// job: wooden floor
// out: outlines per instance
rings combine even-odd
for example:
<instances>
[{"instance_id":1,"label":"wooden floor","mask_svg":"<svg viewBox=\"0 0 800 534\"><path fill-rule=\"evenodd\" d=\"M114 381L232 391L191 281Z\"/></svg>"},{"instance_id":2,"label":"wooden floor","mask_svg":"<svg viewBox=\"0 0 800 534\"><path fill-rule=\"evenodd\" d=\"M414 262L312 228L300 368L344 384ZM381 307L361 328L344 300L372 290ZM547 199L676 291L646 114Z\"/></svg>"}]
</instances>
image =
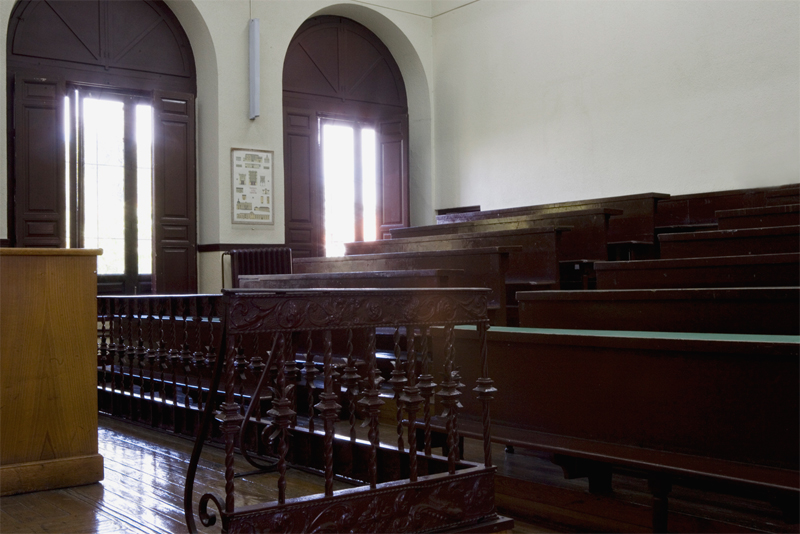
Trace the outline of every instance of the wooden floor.
<instances>
[{"instance_id":1,"label":"wooden floor","mask_svg":"<svg viewBox=\"0 0 800 534\"><path fill-rule=\"evenodd\" d=\"M0 498L0 530L1 534L24 533L126 533L145 534L186 532L183 508L183 487L192 444L188 440L118 421L101 415L99 433L99 452L104 457L105 479L97 484ZM277 499L276 473L236 478L237 506ZM224 495L224 456L220 450L206 447L198 470L195 488ZM287 498L324 492L323 480L316 475L290 470L288 474ZM520 522L512 532L518 533L554 531ZM237 473L251 471L252 467L239 459L235 467ZM206 529L197 521L201 532L220 532L219 525ZM335 489L347 487L338 482ZM200 496L196 491L195 504Z\"/></svg>"},{"instance_id":2,"label":"wooden floor","mask_svg":"<svg viewBox=\"0 0 800 534\"><path fill-rule=\"evenodd\" d=\"M0 533L186 533L183 509L183 485L192 445L189 440L100 416L99 449L105 460L105 479L98 484L0 498ZM586 479L565 480L561 469L545 458L522 451L507 454L500 445L493 447L493 463L497 465L496 500L500 513L516 518L513 533L580 532L645 532L649 530L651 501L645 481L634 477L615 474L613 495L599 496L588 493ZM693 489L675 487L671 496L670 530L674 532L799 532L798 525L785 525L776 510L768 504L755 500L710 494ZM276 499L276 474L248 475L237 478L237 506ZM223 454L217 449L206 447L199 467L195 487L223 495ZM291 497L323 492L321 477L290 469L286 496ZM482 458L482 446L467 439L465 456L469 459ZM248 464L238 459L236 473L252 471ZM219 524L207 529L198 523L201 532L220 532ZM201 494L196 491L195 504ZM336 490L345 486L338 482Z\"/></svg>"}]
</instances>

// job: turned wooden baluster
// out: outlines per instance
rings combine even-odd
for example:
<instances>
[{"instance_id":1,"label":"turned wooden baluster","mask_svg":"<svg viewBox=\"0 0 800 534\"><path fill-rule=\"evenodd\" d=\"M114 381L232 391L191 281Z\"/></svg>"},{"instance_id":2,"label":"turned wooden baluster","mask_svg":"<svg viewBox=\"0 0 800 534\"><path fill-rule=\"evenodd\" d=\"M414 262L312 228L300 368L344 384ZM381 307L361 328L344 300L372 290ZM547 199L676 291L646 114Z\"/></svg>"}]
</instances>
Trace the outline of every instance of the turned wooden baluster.
<instances>
[{"instance_id":1,"label":"turned wooden baluster","mask_svg":"<svg viewBox=\"0 0 800 534\"><path fill-rule=\"evenodd\" d=\"M258 379L264 370L265 366L264 360L260 357L260 334L254 334L253 337L253 356L250 361L249 369L252 373L252 376ZM250 401L252 405L254 403L255 415L256 421L261 421L262 416L261 395L261 391L255 391Z\"/></svg>"},{"instance_id":2,"label":"turned wooden baluster","mask_svg":"<svg viewBox=\"0 0 800 534\"><path fill-rule=\"evenodd\" d=\"M428 347L428 341L430 332L428 327L424 327L420 329L421 345L420 353L422 358L421 365L421 372L425 374L420 375L418 387L424 400L423 410L424 416L424 451L425 455L431 455L431 421L432 413L431 404L437 384L433 382L433 377L430 371L431 366Z\"/></svg>"},{"instance_id":3,"label":"turned wooden baluster","mask_svg":"<svg viewBox=\"0 0 800 534\"><path fill-rule=\"evenodd\" d=\"M336 401L338 396L334 391L334 371L332 361L332 337L330 329L324 332L324 358L323 362L324 384L324 391L320 395L320 402L315 406L319 410L324 421L324 429L325 433L324 444L325 479L325 493L327 497L333 495L333 454L334 426L337 419L337 415L341 407Z\"/></svg>"},{"instance_id":4,"label":"turned wooden baluster","mask_svg":"<svg viewBox=\"0 0 800 534\"><path fill-rule=\"evenodd\" d=\"M107 384L107 366L109 350L107 323L109 319L109 299L102 298L98 298L98 316L101 329L98 350L98 363L102 370L101 379L102 389L105 395Z\"/></svg>"},{"instance_id":5,"label":"turned wooden baluster","mask_svg":"<svg viewBox=\"0 0 800 534\"><path fill-rule=\"evenodd\" d=\"M481 350L481 358L482 372L481 376L477 381L477 386L472 390L478 393L478 398L482 404L483 422L483 434L484 462L486 467L491 467L492 463L491 456L491 442L490 429L491 425L490 410L490 403L494 398L494 394L497 390L493 386L493 380L489 378L488 366L487 323L478 323L478 329L479 339Z\"/></svg>"},{"instance_id":6,"label":"turned wooden baluster","mask_svg":"<svg viewBox=\"0 0 800 534\"><path fill-rule=\"evenodd\" d=\"M134 308L137 304L135 299L127 298L126 303L127 329L127 340L125 348L125 358L127 369L127 387L123 379L123 391L128 387L127 404L127 413L129 418L133 420L134 408L133 400L134 396L134 364L136 355L135 314Z\"/></svg>"},{"instance_id":7,"label":"turned wooden baluster","mask_svg":"<svg viewBox=\"0 0 800 534\"><path fill-rule=\"evenodd\" d=\"M111 361L111 388L112 392L111 401L111 406L112 414L118 415L118 411L116 389L118 377L117 374L117 366L121 370L121 360L123 359L124 349L122 314L120 298L111 300L112 308L112 321L111 330L112 340L116 338L116 342L112 343L110 347Z\"/></svg>"},{"instance_id":8,"label":"turned wooden baluster","mask_svg":"<svg viewBox=\"0 0 800 534\"><path fill-rule=\"evenodd\" d=\"M205 366L209 371L215 368L216 359L215 336L214 334L215 328L213 319L215 315L216 307L216 301L206 297L204 304L204 313L208 318L209 341L205 348L206 350ZM210 390L207 395L210 395Z\"/></svg>"},{"instance_id":9,"label":"turned wooden baluster","mask_svg":"<svg viewBox=\"0 0 800 534\"><path fill-rule=\"evenodd\" d=\"M314 380L319 372L314 364L312 350L312 330L306 331L306 348L304 368L308 402L308 429L312 434L314 431Z\"/></svg>"},{"instance_id":10,"label":"turned wooden baluster","mask_svg":"<svg viewBox=\"0 0 800 534\"><path fill-rule=\"evenodd\" d=\"M137 340L135 352L136 362L139 372L139 390L137 406L135 417L138 421L144 411L143 407L145 402L143 393L144 381L144 372L145 358L147 351L144 341L144 315L150 315L147 309L149 302L145 299L136 299L137 324L138 328L137 333ZM132 382L131 389L131 395L133 398L133 391L134 387Z\"/></svg>"},{"instance_id":11,"label":"turned wooden baluster","mask_svg":"<svg viewBox=\"0 0 800 534\"><path fill-rule=\"evenodd\" d=\"M181 351L178 332L179 328L178 323L183 314L183 300L179 297L173 297L171 308L172 336L171 347L169 353L170 358L171 376L171 403L173 431L177 433L179 432L180 417L178 407L178 398L179 382L178 377L181 359Z\"/></svg>"},{"instance_id":12,"label":"turned wooden baluster","mask_svg":"<svg viewBox=\"0 0 800 534\"><path fill-rule=\"evenodd\" d=\"M370 486L373 490L377 484L377 452L379 445L379 431L378 427L380 408L385 402L379 398L379 387L383 379L378 373L375 354L376 350L375 328L367 328L367 335L368 345L366 357L368 366L367 375L367 389L359 403L365 407L368 417L364 424L369 426L369 439L371 443L369 465L369 472Z\"/></svg>"},{"instance_id":13,"label":"turned wooden baluster","mask_svg":"<svg viewBox=\"0 0 800 534\"><path fill-rule=\"evenodd\" d=\"M125 387L125 373L124 373L127 350L127 342L126 333L128 317L126 313L126 309L130 302L124 299L119 299L119 304L118 308L119 312L119 334L117 346L118 356L119 378L119 387L120 393L124 395Z\"/></svg>"},{"instance_id":14,"label":"turned wooden baluster","mask_svg":"<svg viewBox=\"0 0 800 534\"><path fill-rule=\"evenodd\" d=\"M346 364L342 377L342 383L346 390L349 403L348 409L349 413L349 430L350 440L353 444L356 440L356 428L355 421L356 401L359 391L358 387L360 378L353 355L354 346L353 345L353 333L352 329L347 329L347 355Z\"/></svg>"},{"instance_id":15,"label":"turned wooden baluster","mask_svg":"<svg viewBox=\"0 0 800 534\"><path fill-rule=\"evenodd\" d=\"M203 313L207 297L197 297L193 299L194 305L195 337L195 350L193 354L194 366L196 375L197 399L196 401L199 414L203 409L202 386L202 381L203 369L205 361L205 352L203 351L202 336Z\"/></svg>"},{"instance_id":16,"label":"turned wooden baluster","mask_svg":"<svg viewBox=\"0 0 800 534\"><path fill-rule=\"evenodd\" d=\"M278 500L280 504L285 504L286 482L286 459L288 452L288 441L287 437L288 428L295 413L290 407L291 403L287 395L285 364L287 357L287 345L284 334L280 334L278 343L276 364L277 372L277 384L275 397L272 408L268 413L273 419L274 424L277 428L279 443L278 471L279 475L278 486Z\"/></svg>"},{"instance_id":17,"label":"turned wooden baluster","mask_svg":"<svg viewBox=\"0 0 800 534\"><path fill-rule=\"evenodd\" d=\"M189 326L189 317L193 318L192 323L195 324L194 317L191 305L192 301L191 297L185 297L180 300L185 302L184 306L183 321L183 340L181 352L181 358L184 374L184 379L182 389L184 396L184 430L188 430L187 426L188 422L189 409L191 404L190 399L190 394L189 381L192 370L193 355L191 350Z\"/></svg>"},{"instance_id":18,"label":"turned wooden baluster","mask_svg":"<svg viewBox=\"0 0 800 534\"><path fill-rule=\"evenodd\" d=\"M161 306L160 299L154 298L152 304L153 316L150 323L150 347L147 352L147 356L149 373L149 384L150 412L151 424L156 424L155 414L155 367L158 356L158 340L160 335L161 311Z\"/></svg>"},{"instance_id":19,"label":"turned wooden baluster","mask_svg":"<svg viewBox=\"0 0 800 534\"><path fill-rule=\"evenodd\" d=\"M403 401L401 399L405 384L407 383L406 373L401 362L400 333L400 327L395 327L393 338L394 346L394 355L393 368L389 382L392 386L396 408L396 423L398 451L404 451L402 412ZM409 442L409 447L413 446L413 442ZM408 328L406 331L408 340Z\"/></svg>"},{"instance_id":20,"label":"turned wooden baluster","mask_svg":"<svg viewBox=\"0 0 800 534\"><path fill-rule=\"evenodd\" d=\"M441 389L437 393L442 399L442 404L445 408L443 415L446 419L448 454L448 466L450 475L455 473L455 466L458 456L457 417L457 410L461 393L458 389L459 384L457 378L457 374L454 370L454 328L452 324L444 327L445 353L444 381L441 385Z\"/></svg>"},{"instance_id":21,"label":"turned wooden baluster","mask_svg":"<svg viewBox=\"0 0 800 534\"><path fill-rule=\"evenodd\" d=\"M235 436L239 431L243 417L240 413L239 407L235 401L235 390L236 364L235 359L236 353L235 336L228 336L225 359L225 368L224 387L225 397L216 418L220 423L220 430L223 436L225 449L225 478L226 482L225 491L225 513L233 513L235 507L234 500L234 452Z\"/></svg>"},{"instance_id":22,"label":"turned wooden baluster","mask_svg":"<svg viewBox=\"0 0 800 534\"><path fill-rule=\"evenodd\" d=\"M108 298L107 300L107 311L109 316L108 329L109 344L108 345L108 359L111 385L112 393L114 388L113 379L116 349L116 340L115 336L117 332L117 323L114 303L114 299Z\"/></svg>"},{"instance_id":23,"label":"turned wooden baluster","mask_svg":"<svg viewBox=\"0 0 800 534\"><path fill-rule=\"evenodd\" d=\"M160 330L160 337L158 349L159 374L158 391L159 404L158 415L158 422L159 426L163 426L165 420L167 391L166 386L166 371L169 367L168 362L169 349L167 347L166 337L169 324L164 322L170 320L171 314L171 302L168 297L162 300L163 307L159 322Z\"/></svg>"},{"instance_id":24,"label":"turned wooden baluster","mask_svg":"<svg viewBox=\"0 0 800 534\"><path fill-rule=\"evenodd\" d=\"M420 394L420 390L416 385L416 351L415 328L411 327L407 329L407 384L404 389L402 397L402 401L406 408L408 416L409 465L410 471L410 479L413 483L418 478L417 457L416 434L416 414L424 400Z\"/></svg>"},{"instance_id":25,"label":"turned wooden baluster","mask_svg":"<svg viewBox=\"0 0 800 534\"><path fill-rule=\"evenodd\" d=\"M137 346L139 374L138 415L139 419L150 419L152 422L152 398L148 405L147 395L149 384L152 383L152 363L151 356L153 353L153 331L154 327L153 308L154 305L151 298L140 298L140 332L139 336L141 345ZM147 376L144 375L147 368Z\"/></svg>"},{"instance_id":26,"label":"turned wooden baluster","mask_svg":"<svg viewBox=\"0 0 800 534\"><path fill-rule=\"evenodd\" d=\"M285 373L287 384L287 397L290 403L290 407L294 413L290 423L292 427L296 426L297 420L297 401L296 397L297 385L300 383L301 373L296 364L296 355L293 340L293 336L289 335L287 341L287 357L285 361Z\"/></svg>"},{"instance_id":27,"label":"turned wooden baluster","mask_svg":"<svg viewBox=\"0 0 800 534\"><path fill-rule=\"evenodd\" d=\"M244 341L244 337L240 334L238 337L238 341L235 360L236 376L235 380L238 381L239 387L239 398L243 400L240 406L240 413L244 416L244 387L246 380L246 371L248 364L245 354Z\"/></svg>"}]
</instances>

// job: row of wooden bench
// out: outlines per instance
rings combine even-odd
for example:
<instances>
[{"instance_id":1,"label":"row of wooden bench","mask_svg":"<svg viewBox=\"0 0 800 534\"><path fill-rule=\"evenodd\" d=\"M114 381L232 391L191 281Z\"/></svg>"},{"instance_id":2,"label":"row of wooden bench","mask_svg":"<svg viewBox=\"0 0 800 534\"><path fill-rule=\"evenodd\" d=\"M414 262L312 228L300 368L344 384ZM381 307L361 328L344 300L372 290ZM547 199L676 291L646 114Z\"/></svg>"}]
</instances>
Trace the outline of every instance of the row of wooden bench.
<instances>
[{"instance_id":1,"label":"row of wooden bench","mask_svg":"<svg viewBox=\"0 0 800 534\"><path fill-rule=\"evenodd\" d=\"M526 447L549 453L569 477L589 477L590 492L606 492L612 490L612 473L621 468L648 478L653 496L653 529L668 531L668 495L672 485L706 483L721 491L745 491L779 507L788 523L797 524L800 487L800 266L798 262L800 212L794 187L742 194L749 206L734 205L733 194L714 194L706 198L658 199L653 219L656 248L630 247L629 252L648 258L629 261L585 261L574 266L594 279L595 290L518 292L520 328L493 327L489 332L490 375L501 393L493 407L493 439L512 447ZM480 408L465 402L461 431L469 437L481 415ZM456 352L475 350L475 331L456 331ZM479 376L472 361L461 361L461 381L469 384ZM443 217L462 221L482 216L469 213ZM705 204L726 208L709 212Z\"/></svg>"},{"instance_id":2,"label":"row of wooden bench","mask_svg":"<svg viewBox=\"0 0 800 534\"><path fill-rule=\"evenodd\" d=\"M778 507L788 524L797 524L800 495L798 420L800 346L796 335L724 334L533 328L493 327L488 332L489 371L499 392L492 406L492 440L506 445L549 453L568 478L588 477L590 491L604 494L613 490L612 474L619 469L648 479L654 497L653 530L669 531L668 496L672 485L710 484L716 491L748 494ZM480 407L466 400L459 415L460 433L478 439L477 423L482 419ZM456 355L479 349L475 330L457 329L455 337ZM473 359L459 360L460 381L473 385L481 370ZM441 354L443 339L437 335L433 354Z\"/></svg>"},{"instance_id":3,"label":"row of wooden bench","mask_svg":"<svg viewBox=\"0 0 800 534\"><path fill-rule=\"evenodd\" d=\"M614 468L633 469L650 479L654 495L654 530L667 529L667 496L670 484L699 479L757 488L759 494L781 506L788 522L797 522L800 479L798 464L798 346L800 330L800 229L799 185L678 197L653 194L490 211L446 214L437 225L394 230L389 241L348 244L345 258L295 258L293 276L241 277L244 287L411 287L477 286L490 288L494 327L489 332L490 374L500 392L493 410L493 439L502 443L549 452L569 476L587 476L594 491L609 491ZM472 422L479 420L478 406L464 405L461 433L470 437ZM461 381L470 385L477 376L473 361L461 361ZM477 339L473 331L456 332L457 353ZM504 328L517 320L524 328Z\"/></svg>"},{"instance_id":4,"label":"row of wooden bench","mask_svg":"<svg viewBox=\"0 0 800 534\"><path fill-rule=\"evenodd\" d=\"M492 215L513 215L509 217L488 216L485 211L460 214L461 222L393 230L393 239L347 244L345 258L295 258L292 273L307 275L298 287L307 287L311 284L362 287L374 281L374 272L381 272L381 287L428 287L439 284L490 288L494 325L517 324L515 293L520 290L575 289L786 286L800 283L800 212L796 204L719 211L721 229L696 232L660 232L656 224L656 207L670 200L664 195L651 194L593 200L584 210L570 204L529 207L530 213L517 215L522 209L487 212ZM616 261L621 245L627 246L627 257L648 257L637 261ZM432 271L439 268L447 272L446 278ZM628 216L620 207L632 209L635 216ZM623 235L628 241L612 241ZM296 283L285 278L280 283ZM755 222L760 228L747 228Z\"/></svg>"}]
</instances>

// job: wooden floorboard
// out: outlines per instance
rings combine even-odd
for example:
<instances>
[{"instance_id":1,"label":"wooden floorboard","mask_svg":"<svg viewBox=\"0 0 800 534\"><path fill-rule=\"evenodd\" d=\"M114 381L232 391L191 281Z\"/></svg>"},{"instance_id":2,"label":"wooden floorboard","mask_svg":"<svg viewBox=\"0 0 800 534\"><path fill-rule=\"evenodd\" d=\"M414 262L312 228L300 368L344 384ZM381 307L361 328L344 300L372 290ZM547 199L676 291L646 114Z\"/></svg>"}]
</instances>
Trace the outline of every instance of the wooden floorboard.
<instances>
[{"instance_id":1,"label":"wooden floorboard","mask_svg":"<svg viewBox=\"0 0 800 534\"><path fill-rule=\"evenodd\" d=\"M186 532L183 510L183 486L192 446L191 440L100 416L99 450L105 461L105 479L97 484L0 498L0 533L122 533L145 534ZM543 456L526 451L507 453L500 444L492 447L493 463L497 466L496 501L500 512L515 518L514 534L565 532L641 532L649 529L651 503L646 481L635 477L615 475L613 495L590 495L586 479L565 480L560 468ZM673 532L798 532L798 526L783 524L775 509L767 503L683 488L675 488L671 497L670 525ZM224 455L220 449L206 447L199 466L195 488L195 506L202 493L224 494ZM237 506L275 500L277 496L276 473L236 477ZM322 477L290 469L286 497L293 497L323 492ZM466 458L475 461L482 459L482 444L466 439ZM238 456L234 467L237 473L252 472L251 466ZM201 532L219 532L219 525L207 529L198 524ZM391 427L386 427L385 439L390 440L393 435ZM347 487L343 482L336 482L336 489Z\"/></svg>"}]
</instances>

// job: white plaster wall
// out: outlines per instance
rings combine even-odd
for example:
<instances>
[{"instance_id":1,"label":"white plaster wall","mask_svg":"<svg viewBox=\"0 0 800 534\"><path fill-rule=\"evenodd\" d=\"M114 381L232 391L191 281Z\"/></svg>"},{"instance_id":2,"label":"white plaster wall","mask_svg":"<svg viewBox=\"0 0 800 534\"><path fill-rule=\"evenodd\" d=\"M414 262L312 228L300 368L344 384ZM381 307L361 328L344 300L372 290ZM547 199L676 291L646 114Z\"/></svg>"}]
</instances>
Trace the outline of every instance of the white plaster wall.
<instances>
[{"instance_id":1,"label":"white plaster wall","mask_svg":"<svg viewBox=\"0 0 800 534\"><path fill-rule=\"evenodd\" d=\"M782 184L800 181L800 41L800 2L780 0L478 0L436 15L433 23L436 208L479 204L485 209L653 191L676 194ZM445 3L434 0L434 13Z\"/></svg>"}]
</instances>

